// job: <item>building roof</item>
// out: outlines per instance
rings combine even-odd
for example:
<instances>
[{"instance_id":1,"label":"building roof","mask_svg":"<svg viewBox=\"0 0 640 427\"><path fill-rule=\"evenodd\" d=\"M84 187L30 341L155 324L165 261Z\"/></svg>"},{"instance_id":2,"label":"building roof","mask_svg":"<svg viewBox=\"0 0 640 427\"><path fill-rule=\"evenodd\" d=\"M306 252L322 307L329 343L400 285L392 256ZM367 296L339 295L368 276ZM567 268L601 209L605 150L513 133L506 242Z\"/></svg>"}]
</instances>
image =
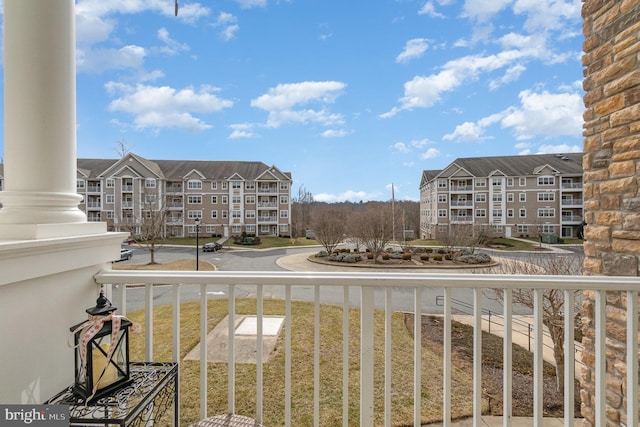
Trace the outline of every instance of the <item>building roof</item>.
<instances>
[{"instance_id":1,"label":"building roof","mask_svg":"<svg viewBox=\"0 0 640 427\"><path fill-rule=\"evenodd\" d=\"M505 156L485 157L459 158L454 161L437 175L440 175L453 168L466 170L471 176L478 177L485 177L494 175L515 176L525 176L538 175L548 167L562 175L581 175L583 171L582 166L583 153L569 153L567 154L550 154Z\"/></svg>"},{"instance_id":2,"label":"building roof","mask_svg":"<svg viewBox=\"0 0 640 427\"><path fill-rule=\"evenodd\" d=\"M99 178L108 170L128 163L127 159L135 159L148 170L157 176L169 180L183 180L186 176L195 171L207 179L223 180L235 175L245 180L254 180L269 172L277 179L290 180L292 175L288 172L283 172L274 166L268 166L262 162L252 161L215 161L193 160L149 160L130 153L122 159L77 159L78 172L89 178Z\"/></svg>"}]
</instances>

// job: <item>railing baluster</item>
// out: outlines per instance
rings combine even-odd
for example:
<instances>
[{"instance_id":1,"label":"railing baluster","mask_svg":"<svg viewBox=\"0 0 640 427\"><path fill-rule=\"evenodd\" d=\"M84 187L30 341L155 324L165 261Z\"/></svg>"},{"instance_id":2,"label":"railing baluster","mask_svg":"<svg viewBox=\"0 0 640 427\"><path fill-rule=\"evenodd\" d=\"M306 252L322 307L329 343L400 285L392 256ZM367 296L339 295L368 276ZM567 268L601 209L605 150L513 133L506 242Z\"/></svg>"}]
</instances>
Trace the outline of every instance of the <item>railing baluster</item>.
<instances>
[{"instance_id":1,"label":"railing baluster","mask_svg":"<svg viewBox=\"0 0 640 427\"><path fill-rule=\"evenodd\" d=\"M565 425L571 425L574 419L575 379L575 337L574 330L575 326L574 321L575 311L574 313L575 296L573 291L565 290L564 293L564 351L564 413Z\"/></svg>"},{"instance_id":2,"label":"railing baluster","mask_svg":"<svg viewBox=\"0 0 640 427\"><path fill-rule=\"evenodd\" d=\"M443 341L444 345L443 354L443 392L444 396L443 407L443 427L450 427L452 414L451 409L452 384L451 377L453 371L452 366L452 326L451 322L452 308L452 290L449 288L444 288L444 310L443 314L444 328L444 332Z\"/></svg>"},{"instance_id":3,"label":"railing baluster","mask_svg":"<svg viewBox=\"0 0 640 427\"><path fill-rule=\"evenodd\" d=\"M228 368L228 410L230 414L235 413L235 320L236 316L235 303L235 285L228 285L228 352L227 356Z\"/></svg>"},{"instance_id":4,"label":"railing baluster","mask_svg":"<svg viewBox=\"0 0 640 427\"><path fill-rule=\"evenodd\" d=\"M343 286L343 327L342 370L342 411L343 427L348 427L349 423L349 366L350 360L349 341L350 337L349 330L350 323L349 290L349 286Z\"/></svg>"},{"instance_id":5,"label":"railing baluster","mask_svg":"<svg viewBox=\"0 0 640 427\"><path fill-rule=\"evenodd\" d=\"M317 285L314 286L314 380L313 378L314 386L314 426L319 427L319 415L320 393L319 389L320 387L320 360L319 356L320 352L320 287Z\"/></svg>"},{"instance_id":6,"label":"railing baluster","mask_svg":"<svg viewBox=\"0 0 640 427\"><path fill-rule=\"evenodd\" d=\"M291 348L292 339L291 298L291 285L286 285L285 288L285 364L285 427L291 427L291 398L292 400L291 385L292 381L291 374L291 359L292 355Z\"/></svg>"},{"instance_id":7,"label":"railing baluster","mask_svg":"<svg viewBox=\"0 0 640 427\"><path fill-rule=\"evenodd\" d=\"M207 293L207 285L200 285L200 419L203 419L207 417L208 396L207 381L208 369L207 352L207 332L208 316Z\"/></svg>"},{"instance_id":8,"label":"railing baluster","mask_svg":"<svg viewBox=\"0 0 640 427\"><path fill-rule=\"evenodd\" d=\"M256 373L256 418L258 422L262 422L263 406L263 323L264 319L263 306L263 285L257 285L257 326Z\"/></svg>"},{"instance_id":9,"label":"railing baluster","mask_svg":"<svg viewBox=\"0 0 640 427\"><path fill-rule=\"evenodd\" d=\"M360 351L360 426L363 427L373 426L374 416L373 405L374 395L374 328L370 326L374 324L374 287L362 286L361 292Z\"/></svg>"},{"instance_id":10,"label":"railing baluster","mask_svg":"<svg viewBox=\"0 0 640 427\"><path fill-rule=\"evenodd\" d=\"M145 286L145 360L150 362L153 361L153 284L147 283Z\"/></svg>"},{"instance_id":11,"label":"railing baluster","mask_svg":"<svg viewBox=\"0 0 640 427\"><path fill-rule=\"evenodd\" d=\"M598 290L595 294L596 298L595 309L595 343L594 347L595 353L595 371L596 375L595 382L595 401L594 414L596 427L606 427L606 291Z\"/></svg>"},{"instance_id":12,"label":"railing baluster","mask_svg":"<svg viewBox=\"0 0 640 427\"><path fill-rule=\"evenodd\" d=\"M388 287L385 290L385 340L384 363L384 423L385 427L391 427L391 415L392 371L392 317L393 313L392 296L392 288Z\"/></svg>"},{"instance_id":13,"label":"railing baluster","mask_svg":"<svg viewBox=\"0 0 640 427\"><path fill-rule=\"evenodd\" d=\"M513 381L512 368L512 342L513 324L512 320L513 298L513 294L511 289L504 289L503 292L503 325L503 404L503 427L509 427L512 423L512 385Z\"/></svg>"},{"instance_id":14,"label":"railing baluster","mask_svg":"<svg viewBox=\"0 0 640 427\"><path fill-rule=\"evenodd\" d=\"M534 426L538 427L542 426L543 420L543 322L543 309L542 290L535 289L533 293L534 307L534 380L533 388L534 400L533 420Z\"/></svg>"},{"instance_id":15,"label":"railing baluster","mask_svg":"<svg viewBox=\"0 0 640 427\"><path fill-rule=\"evenodd\" d=\"M638 345L638 294L634 291L627 291L627 298L627 379L627 426L634 427L638 427Z\"/></svg>"},{"instance_id":16,"label":"railing baluster","mask_svg":"<svg viewBox=\"0 0 640 427\"><path fill-rule=\"evenodd\" d=\"M422 308L422 288L416 287L414 291L414 392L414 427L421 427L421 399L422 383L421 379L422 375L422 330L421 326Z\"/></svg>"},{"instance_id":17,"label":"railing baluster","mask_svg":"<svg viewBox=\"0 0 640 427\"><path fill-rule=\"evenodd\" d=\"M172 360L175 362L179 362L181 358L181 347L180 324L180 285L178 284L173 285L173 310L172 317L173 315L172 325L173 339ZM180 405L175 405L174 412L175 410L174 419L179 420L180 418ZM180 383L179 379L180 373L178 369L178 380L176 384L177 389L176 392L179 397L180 394ZM177 425L173 427L178 427Z\"/></svg>"},{"instance_id":18,"label":"railing baluster","mask_svg":"<svg viewBox=\"0 0 640 427\"><path fill-rule=\"evenodd\" d=\"M482 411L482 288L474 288L474 335L473 340L474 344L473 359L473 420L474 427L479 427L483 424L481 419Z\"/></svg>"}]
</instances>

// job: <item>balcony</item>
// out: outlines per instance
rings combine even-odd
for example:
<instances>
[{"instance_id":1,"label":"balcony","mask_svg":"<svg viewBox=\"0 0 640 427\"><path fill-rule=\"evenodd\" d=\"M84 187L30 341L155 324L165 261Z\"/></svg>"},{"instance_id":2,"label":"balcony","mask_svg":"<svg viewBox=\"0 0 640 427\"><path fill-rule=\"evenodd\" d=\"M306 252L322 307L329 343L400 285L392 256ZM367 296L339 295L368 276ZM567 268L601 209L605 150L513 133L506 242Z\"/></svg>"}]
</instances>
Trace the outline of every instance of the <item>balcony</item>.
<instances>
[{"instance_id":1,"label":"balcony","mask_svg":"<svg viewBox=\"0 0 640 427\"><path fill-rule=\"evenodd\" d=\"M582 207L583 205L583 201L580 197L580 199L574 198L563 198L561 201L561 205L567 207Z\"/></svg>"},{"instance_id":2,"label":"balcony","mask_svg":"<svg viewBox=\"0 0 640 427\"><path fill-rule=\"evenodd\" d=\"M581 182L562 182L561 186L563 190L564 189L582 189L583 187L583 183Z\"/></svg>"},{"instance_id":3,"label":"balcony","mask_svg":"<svg viewBox=\"0 0 640 427\"><path fill-rule=\"evenodd\" d=\"M453 200L450 202L450 206L453 207L471 207L473 206L473 202L470 200Z\"/></svg>"},{"instance_id":4,"label":"balcony","mask_svg":"<svg viewBox=\"0 0 640 427\"><path fill-rule=\"evenodd\" d=\"M99 185L88 185L87 188L87 192L90 193L100 193L101 191L101 186Z\"/></svg>"},{"instance_id":5,"label":"balcony","mask_svg":"<svg viewBox=\"0 0 640 427\"><path fill-rule=\"evenodd\" d=\"M199 359L196 377L200 384L191 400L182 400L183 424L223 412L235 413L239 407L250 408L249 415L270 425L299 425L295 415L304 412L310 425L349 425L360 420L360 426L391 425L400 417L393 410L396 398L391 386L398 374L393 370L392 315L398 312L441 315L443 324L442 366L436 367L435 372L441 372L442 396L437 413L445 425L450 425L457 390L452 381L452 320L454 300L462 298L472 305L473 345L472 395L469 411L476 425L481 425L482 409L486 402L481 375L483 313L485 307L501 314L504 330L515 331L518 321L514 313L522 311L513 302L512 293L518 289L532 289L533 302L531 350L534 356L533 383L533 425L543 426L543 357L544 353L543 294L545 290L560 291L564 297L565 327L564 348L565 366L576 366L576 346L573 335L574 308L580 300L581 290L588 290L595 293L594 320L595 334L592 338L595 362L594 415L603 427L607 408L606 379L606 291L613 289L624 293L627 301L628 366L638 366L637 324L639 283L635 277L477 275L473 274L318 272L201 272L104 270L95 276L98 284L115 284L113 303L126 312L128 294L135 292L128 284L143 285L144 323L144 352L146 360L154 360L154 316L170 319L171 333L172 360L181 361L181 331L188 331L181 323L180 304L182 296L199 292ZM284 317L284 326L278 338L278 350L284 360L275 379L282 390L282 396L264 395L265 377L274 382L271 363L256 363L251 379L235 375L242 367L237 363L235 322L228 320L223 354L226 374L221 378L218 372L218 363L207 363L207 354L211 349L207 341L212 319L220 314L207 308L216 295L226 299L228 319L234 319L241 295L255 295L256 337L256 362L265 361L263 326L265 315L274 300L280 301L277 315ZM342 370L328 376L332 389L344 390L337 398L344 411L327 418L323 392L328 386L323 363L326 356L321 337L320 307L326 304L342 308L342 327L332 331L342 336L342 352L336 356L342 360ZM296 359L291 338L292 325L297 320L292 305L296 299L313 302L315 316L309 320L313 331L308 340L307 375L313 377L308 401L292 403L294 380L303 368L291 362ZM405 384L411 396L413 425L420 426L428 419L423 399L432 385L423 383L423 370L430 368L422 363L414 363L412 384ZM574 381L583 374L572 369L565 369L564 426L574 425ZM503 370L503 397L506 408L510 408L512 399L511 352L505 351ZM413 326L413 359L423 361L422 328ZM627 377L626 387L631 401L638 402L638 373L636 367ZM237 403L238 381L251 382L251 395ZM228 398L226 402L213 401L205 390L220 389ZM485 295L497 288L504 291L504 301L498 303ZM349 400L349 383L355 375L360 392L355 391L355 402ZM515 334L503 334L504 348L511 348ZM375 335L374 322L383 322L382 335ZM357 321L349 321L349 313L355 309ZM636 406L631 404L630 417L635 416ZM166 308L153 307L157 304L169 304ZM277 415L273 415L273 404L279 409ZM269 420L263 416L268 406Z\"/></svg>"},{"instance_id":6,"label":"balcony","mask_svg":"<svg viewBox=\"0 0 640 427\"><path fill-rule=\"evenodd\" d=\"M276 216L258 216L258 223L277 223L278 221L278 217Z\"/></svg>"},{"instance_id":7,"label":"balcony","mask_svg":"<svg viewBox=\"0 0 640 427\"><path fill-rule=\"evenodd\" d=\"M473 190L473 186L471 185L454 185L452 184L450 188L450 191L453 192L472 192Z\"/></svg>"}]
</instances>

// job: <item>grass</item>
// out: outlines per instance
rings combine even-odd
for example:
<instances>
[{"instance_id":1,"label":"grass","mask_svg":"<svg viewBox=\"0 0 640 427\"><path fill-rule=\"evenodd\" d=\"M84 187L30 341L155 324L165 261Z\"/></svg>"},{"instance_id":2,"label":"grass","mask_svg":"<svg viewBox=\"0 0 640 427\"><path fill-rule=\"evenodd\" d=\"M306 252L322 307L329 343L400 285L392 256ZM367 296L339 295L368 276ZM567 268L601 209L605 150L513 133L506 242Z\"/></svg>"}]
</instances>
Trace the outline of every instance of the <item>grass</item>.
<instances>
[{"instance_id":1,"label":"grass","mask_svg":"<svg viewBox=\"0 0 640 427\"><path fill-rule=\"evenodd\" d=\"M305 426L313 424L313 338L314 303L294 301L292 307L292 425ZM342 307L322 305L320 309L321 366L320 371L320 425L341 425L342 414ZM394 313L392 317L392 344L393 348L392 367L392 404L393 426L411 425L413 417L413 340L405 326L403 313ZM284 337L280 336L269 362L264 365L264 402L263 421L265 425L283 425L284 403ZM442 382L442 364L441 355L423 347L422 356L422 422L441 420ZM358 425L359 415L359 310L351 309L349 313L349 425ZM181 425L187 425L199 419L199 362L186 360L180 362L181 394ZM236 412L248 416L255 415L256 366L252 364L236 364ZM208 367L208 414L227 413L227 364L209 362ZM162 306L154 309L154 360L159 361L170 361L172 352L171 306ZM383 424L383 397L384 314L378 311L375 316L375 425ZM199 341L199 302L188 302L181 305L181 360ZM472 386L470 374L460 369L454 369L453 382L456 386L454 396L454 418L472 414ZM212 299L208 301L208 328L212 329L227 315L228 300ZM130 344L132 360L143 360L144 338L142 334L132 334ZM264 300L264 315L284 315L284 302L279 300ZM237 299L235 311L239 314L256 314L255 299ZM144 324L144 311L138 311L127 314L131 320Z\"/></svg>"}]
</instances>

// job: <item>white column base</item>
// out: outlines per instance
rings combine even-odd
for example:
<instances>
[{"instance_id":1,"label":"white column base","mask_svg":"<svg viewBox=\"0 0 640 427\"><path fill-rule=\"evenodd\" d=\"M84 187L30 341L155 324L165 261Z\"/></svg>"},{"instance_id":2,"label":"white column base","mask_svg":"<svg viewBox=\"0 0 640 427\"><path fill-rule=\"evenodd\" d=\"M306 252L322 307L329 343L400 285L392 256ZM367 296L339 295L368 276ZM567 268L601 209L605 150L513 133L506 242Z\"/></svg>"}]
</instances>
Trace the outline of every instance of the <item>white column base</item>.
<instances>
[{"instance_id":1,"label":"white column base","mask_svg":"<svg viewBox=\"0 0 640 427\"><path fill-rule=\"evenodd\" d=\"M77 207L82 199L81 195L74 193L40 192L28 191L1 191L0 196L0 203L2 207L0 211L0 224L24 224L87 223L87 216Z\"/></svg>"},{"instance_id":2,"label":"white column base","mask_svg":"<svg viewBox=\"0 0 640 427\"><path fill-rule=\"evenodd\" d=\"M0 223L0 242L8 240L32 240L93 235L107 233L107 224L103 222L87 222L85 223L49 224L4 224Z\"/></svg>"}]
</instances>

